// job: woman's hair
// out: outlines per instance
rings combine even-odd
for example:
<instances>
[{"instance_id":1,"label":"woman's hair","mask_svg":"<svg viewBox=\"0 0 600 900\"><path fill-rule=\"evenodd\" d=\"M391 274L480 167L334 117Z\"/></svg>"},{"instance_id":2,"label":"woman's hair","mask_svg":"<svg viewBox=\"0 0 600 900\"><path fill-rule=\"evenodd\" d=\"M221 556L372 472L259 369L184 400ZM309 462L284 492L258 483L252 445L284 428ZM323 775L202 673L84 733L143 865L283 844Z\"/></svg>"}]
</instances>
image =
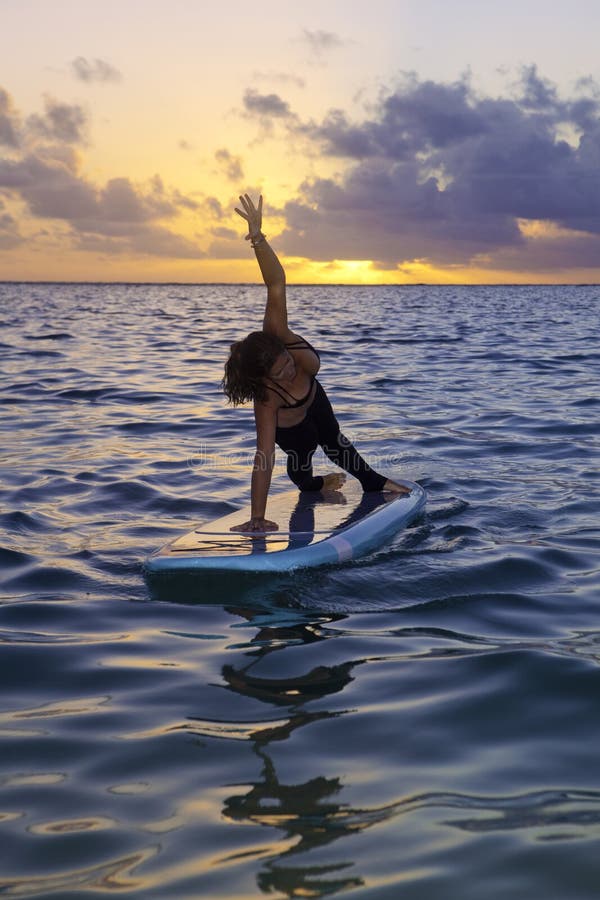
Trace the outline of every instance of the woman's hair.
<instances>
[{"instance_id":1,"label":"woman's hair","mask_svg":"<svg viewBox=\"0 0 600 900\"><path fill-rule=\"evenodd\" d=\"M246 338L231 345L229 357L225 364L225 373L222 381L222 385L229 402L236 406L250 400L266 401L267 392L262 378L268 375L277 358L285 351L285 344L281 339L272 334L261 331L250 333Z\"/></svg>"}]
</instances>

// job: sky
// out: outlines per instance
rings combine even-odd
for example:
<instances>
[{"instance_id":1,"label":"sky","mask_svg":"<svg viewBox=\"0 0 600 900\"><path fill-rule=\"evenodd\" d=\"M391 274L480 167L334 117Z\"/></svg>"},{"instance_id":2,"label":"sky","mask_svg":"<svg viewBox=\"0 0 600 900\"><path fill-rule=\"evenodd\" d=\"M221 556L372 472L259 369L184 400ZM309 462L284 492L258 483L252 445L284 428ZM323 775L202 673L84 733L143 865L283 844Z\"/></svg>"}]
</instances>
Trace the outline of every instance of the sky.
<instances>
[{"instance_id":1,"label":"sky","mask_svg":"<svg viewBox=\"0 0 600 900\"><path fill-rule=\"evenodd\" d=\"M261 277L235 206L241 193L264 197L264 229L293 283L600 283L600 4L595 0L572 0L552 6L545 0L401 0L272 2L175 0L0 0L0 280L187 282L256 282Z\"/></svg>"}]
</instances>

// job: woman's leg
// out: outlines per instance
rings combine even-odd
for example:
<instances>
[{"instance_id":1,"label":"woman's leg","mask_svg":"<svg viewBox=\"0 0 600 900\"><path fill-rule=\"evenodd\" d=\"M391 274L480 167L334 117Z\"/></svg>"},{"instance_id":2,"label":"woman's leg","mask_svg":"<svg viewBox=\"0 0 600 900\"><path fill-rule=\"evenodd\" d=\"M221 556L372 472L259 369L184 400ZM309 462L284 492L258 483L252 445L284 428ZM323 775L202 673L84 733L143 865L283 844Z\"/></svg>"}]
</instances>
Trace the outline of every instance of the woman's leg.
<instances>
[{"instance_id":1,"label":"woman's leg","mask_svg":"<svg viewBox=\"0 0 600 900\"><path fill-rule=\"evenodd\" d=\"M280 448L287 453L287 475L297 486L301 491L319 491L323 486L324 480L322 476L313 476L312 459L318 443L318 434L315 424L308 418L297 425L289 428L276 428L276 441Z\"/></svg>"},{"instance_id":2,"label":"woman's leg","mask_svg":"<svg viewBox=\"0 0 600 900\"><path fill-rule=\"evenodd\" d=\"M317 381L317 391L310 412L311 419L315 423L318 435L318 442L330 460L358 479L362 486L364 491L381 491L387 480L386 476L379 474L370 467L358 452L351 442L342 434L330 402L322 386Z\"/></svg>"}]
</instances>

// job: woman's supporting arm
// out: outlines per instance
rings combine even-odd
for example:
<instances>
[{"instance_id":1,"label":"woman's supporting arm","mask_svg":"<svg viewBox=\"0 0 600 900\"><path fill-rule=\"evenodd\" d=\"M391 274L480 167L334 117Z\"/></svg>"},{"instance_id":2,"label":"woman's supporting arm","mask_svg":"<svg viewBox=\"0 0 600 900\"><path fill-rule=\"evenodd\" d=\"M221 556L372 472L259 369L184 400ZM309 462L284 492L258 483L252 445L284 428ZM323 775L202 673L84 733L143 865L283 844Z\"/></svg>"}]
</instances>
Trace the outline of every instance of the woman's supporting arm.
<instances>
[{"instance_id":1,"label":"woman's supporting arm","mask_svg":"<svg viewBox=\"0 0 600 900\"><path fill-rule=\"evenodd\" d=\"M257 438L257 446L252 473L251 490L251 517L264 519L268 492L270 485L275 456L275 439L277 412L272 406L255 401L254 410Z\"/></svg>"},{"instance_id":2,"label":"woman's supporting arm","mask_svg":"<svg viewBox=\"0 0 600 900\"><path fill-rule=\"evenodd\" d=\"M255 415L257 435L257 447L254 459L251 481L251 520L242 524L232 527L231 531L256 531L260 532L279 529L277 523L265 519L265 515L267 500L275 458L276 409L266 404L255 402Z\"/></svg>"},{"instance_id":3,"label":"woman's supporting arm","mask_svg":"<svg viewBox=\"0 0 600 900\"><path fill-rule=\"evenodd\" d=\"M270 454L257 450L255 455L251 479L251 516L252 520L257 520L264 521L268 493L270 485L273 469L275 452Z\"/></svg>"}]
</instances>

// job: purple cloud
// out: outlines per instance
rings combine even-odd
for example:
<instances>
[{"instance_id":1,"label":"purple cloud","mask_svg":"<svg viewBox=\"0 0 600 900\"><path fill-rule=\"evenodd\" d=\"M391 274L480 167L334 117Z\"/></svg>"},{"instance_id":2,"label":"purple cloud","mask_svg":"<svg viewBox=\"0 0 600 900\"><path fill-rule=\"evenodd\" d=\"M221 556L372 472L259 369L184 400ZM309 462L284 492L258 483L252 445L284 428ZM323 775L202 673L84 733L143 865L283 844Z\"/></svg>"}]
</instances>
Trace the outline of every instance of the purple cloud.
<instances>
[{"instance_id":1,"label":"purple cloud","mask_svg":"<svg viewBox=\"0 0 600 900\"><path fill-rule=\"evenodd\" d=\"M30 116L27 120L27 126L30 133L36 137L68 143L83 143L85 138L85 130L87 123L87 117L82 107L76 104L70 104L62 103L51 97L45 97L45 112L43 116L36 114Z\"/></svg>"},{"instance_id":2,"label":"purple cloud","mask_svg":"<svg viewBox=\"0 0 600 900\"><path fill-rule=\"evenodd\" d=\"M275 118L284 119L294 117L288 103L280 98L278 94L261 94L253 89L248 89L245 94L243 99L244 107L247 113L251 115L256 115L262 118Z\"/></svg>"},{"instance_id":3,"label":"purple cloud","mask_svg":"<svg viewBox=\"0 0 600 900\"><path fill-rule=\"evenodd\" d=\"M540 77L535 66L522 70L515 97L493 98L477 95L466 78L449 85L407 77L403 85L379 100L373 115L352 123L342 110L331 110L321 122L298 122L290 115L286 123L291 134L303 138L323 152L346 161L345 173L336 179L313 178L300 185L299 196L285 206L286 227L281 239L285 252L317 259L376 259L387 265L417 258L440 264L467 264L477 258L507 249L523 258L530 243L520 230L519 220L551 220L565 229L587 232L600 260L600 95L594 82L581 83L572 97L562 99L552 83ZM581 243L573 242L573 263L579 266ZM550 248L557 238L547 242L548 264L552 263ZM570 132L569 142L561 135Z\"/></svg>"}]
</instances>

